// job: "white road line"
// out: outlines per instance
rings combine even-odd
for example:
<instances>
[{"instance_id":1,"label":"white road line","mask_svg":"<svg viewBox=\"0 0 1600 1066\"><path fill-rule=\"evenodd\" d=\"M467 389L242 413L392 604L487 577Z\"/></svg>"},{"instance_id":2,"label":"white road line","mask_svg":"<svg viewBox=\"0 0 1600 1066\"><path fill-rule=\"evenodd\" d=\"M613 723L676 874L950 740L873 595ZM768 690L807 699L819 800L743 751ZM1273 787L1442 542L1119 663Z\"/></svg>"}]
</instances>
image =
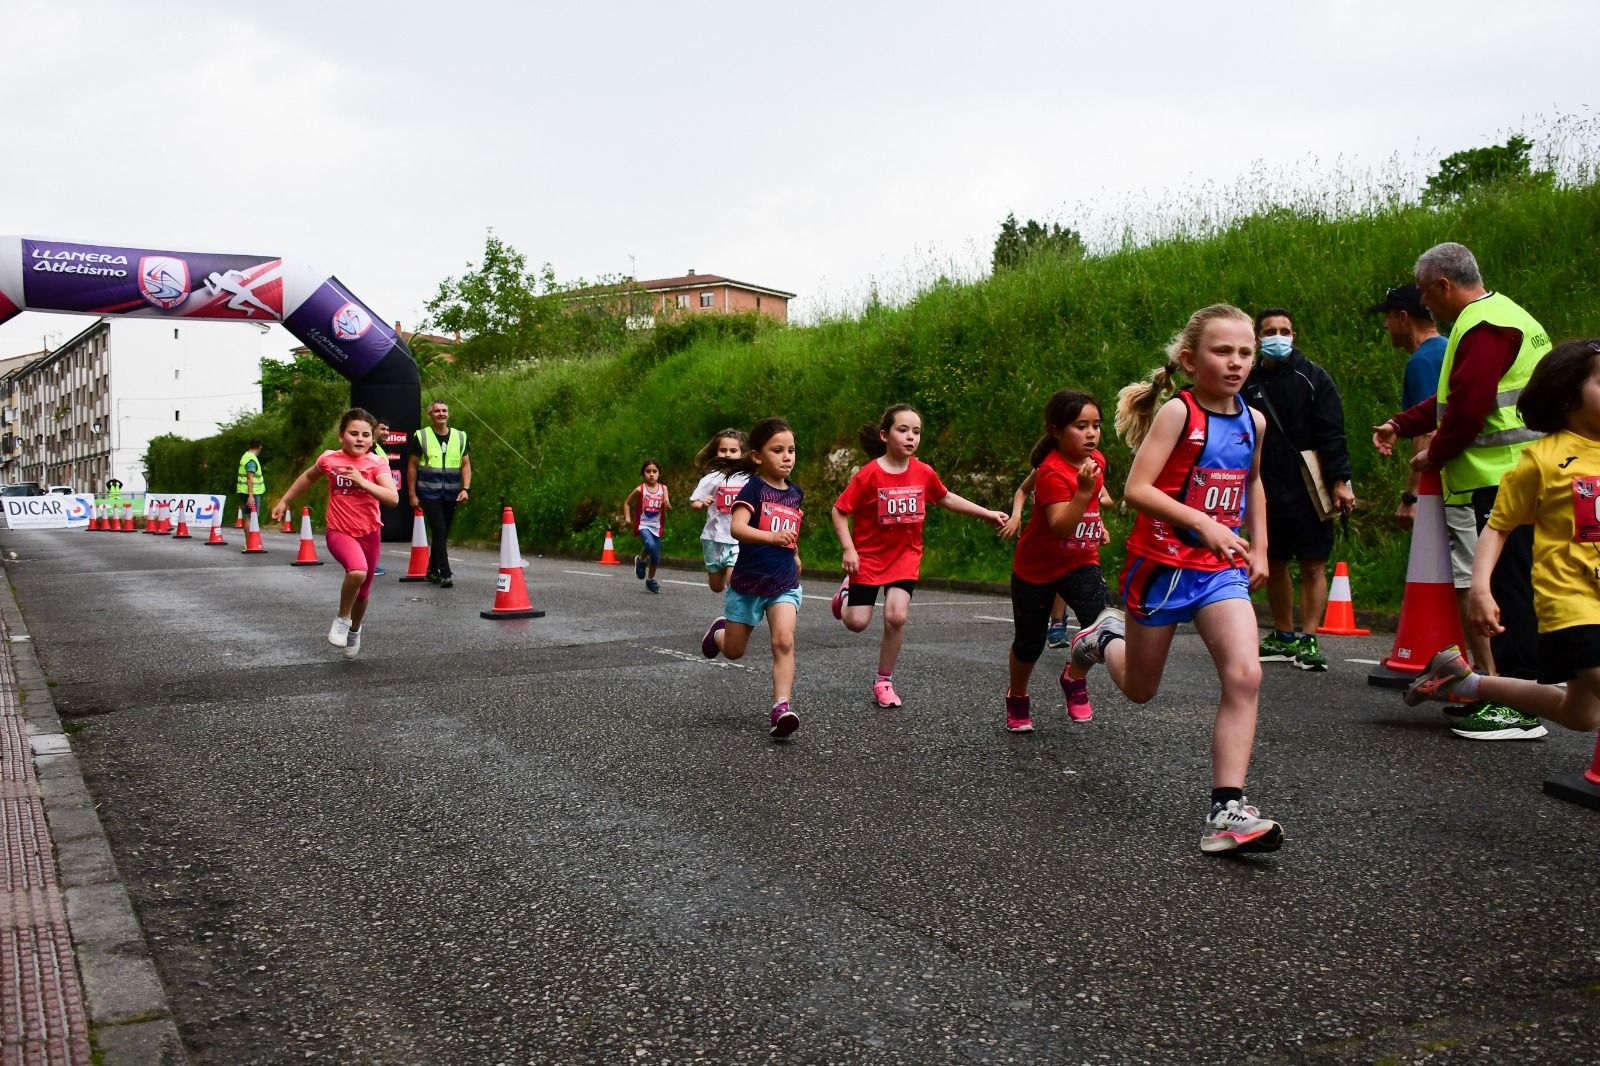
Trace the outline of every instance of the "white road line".
<instances>
[{"instance_id":1,"label":"white road line","mask_svg":"<svg viewBox=\"0 0 1600 1066\"><path fill-rule=\"evenodd\" d=\"M588 571L566 570L561 570L562 573L580 576L585 576L601 578L608 578L613 575L607 573L603 573Z\"/></svg>"},{"instance_id":2,"label":"white road line","mask_svg":"<svg viewBox=\"0 0 1600 1066\"><path fill-rule=\"evenodd\" d=\"M1382 661L1362 658L1346 658L1345 662L1374 666L1378 666L1382 665Z\"/></svg>"},{"instance_id":3,"label":"white road line","mask_svg":"<svg viewBox=\"0 0 1600 1066\"><path fill-rule=\"evenodd\" d=\"M983 620L995 622L1010 623L1014 621L1014 619L991 616L978 615L973 617L979 620Z\"/></svg>"}]
</instances>

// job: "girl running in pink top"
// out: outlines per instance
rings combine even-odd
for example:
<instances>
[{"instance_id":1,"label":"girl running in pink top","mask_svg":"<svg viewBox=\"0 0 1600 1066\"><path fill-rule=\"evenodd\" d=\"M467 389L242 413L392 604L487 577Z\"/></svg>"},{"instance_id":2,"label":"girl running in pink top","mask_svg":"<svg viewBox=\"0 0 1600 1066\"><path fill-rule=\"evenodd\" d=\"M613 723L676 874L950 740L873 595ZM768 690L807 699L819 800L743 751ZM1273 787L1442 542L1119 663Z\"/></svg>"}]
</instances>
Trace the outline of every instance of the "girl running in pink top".
<instances>
[{"instance_id":1,"label":"girl running in pink top","mask_svg":"<svg viewBox=\"0 0 1600 1066\"><path fill-rule=\"evenodd\" d=\"M271 519L276 524L287 511L291 500L308 490L314 481L326 477L330 482L325 527L325 543L330 553L345 568L338 613L328 633L329 644L342 648L344 657L355 658L361 647L361 628L381 547L382 518L379 504L397 506L399 497L386 462L370 454L376 418L361 407L345 411L339 423L340 449L325 451L288 489L272 508Z\"/></svg>"}]
</instances>

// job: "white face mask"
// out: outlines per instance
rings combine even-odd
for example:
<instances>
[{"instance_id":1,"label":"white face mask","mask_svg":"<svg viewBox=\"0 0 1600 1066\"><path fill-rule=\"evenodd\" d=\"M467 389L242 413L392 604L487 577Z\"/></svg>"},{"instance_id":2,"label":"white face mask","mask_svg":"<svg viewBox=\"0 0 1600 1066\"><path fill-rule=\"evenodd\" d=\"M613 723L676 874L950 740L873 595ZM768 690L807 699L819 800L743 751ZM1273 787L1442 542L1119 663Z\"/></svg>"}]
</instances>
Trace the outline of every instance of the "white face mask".
<instances>
[{"instance_id":1,"label":"white face mask","mask_svg":"<svg viewBox=\"0 0 1600 1066\"><path fill-rule=\"evenodd\" d=\"M1288 358L1293 348L1293 343L1291 338L1283 336L1270 336L1259 340L1258 349L1264 357L1274 360L1282 360Z\"/></svg>"}]
</instances>

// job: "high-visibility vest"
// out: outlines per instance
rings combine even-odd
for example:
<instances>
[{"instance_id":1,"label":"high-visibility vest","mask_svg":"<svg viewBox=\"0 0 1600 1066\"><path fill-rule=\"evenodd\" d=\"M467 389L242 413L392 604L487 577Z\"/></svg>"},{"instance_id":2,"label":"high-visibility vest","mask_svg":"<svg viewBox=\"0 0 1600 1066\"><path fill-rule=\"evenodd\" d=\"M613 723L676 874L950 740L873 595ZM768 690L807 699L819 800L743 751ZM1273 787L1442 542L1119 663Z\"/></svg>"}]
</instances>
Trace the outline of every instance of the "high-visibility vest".
<instances>
[{"instance_id":1,"label":"high-visibility vest","mask_svg":"<svg viewBox=\"0 0 1600 1066\"><path fill-rule=\"evenodd\" d=\"M422 446L424 455L418 464L416 486L417 494L436 498L457 493L462 489L461 467L467 444L465 430L451 429L442 447L437 435L430 426L416 431L415 436Z\"/></svg>"},{"instance_id":2,"label":"high-visibility vest","mask_svg":"<svg viewBox=\"0 0 1600 1066\"><path fill-rule=\"evenodd\" d=\"M264 495L265 489L264 466L255 452L246 450L240 458L238 467L236 491L241 494L247 494L251 492L250 485L246 473L253 474L254 490L255 495ZM252 472L246 471L246 465L253 461L256 465L256 469Z\"/></svg>"},{"instance_id":3,"label":"high-visibility vest","mask_svg":"<svg viewBox=\"0 0 1600 1066\"><path fill-rule=\"evenodd\" d=\"M1522 339L1516 359L1497 384L1496 405L1469 446L1443 466L1441 474L1446 493L1452 495L1498 485L1502 475L1513 468L1522 449L1544 434L1527 428L1516 405L1537 363L1552 349L1546 330L1527 312L1503 294L1492 293L1464 307L1452 327L1437 388L1436 398L1441 426L1448 408L1449 379L1460 339L1474 326L1483 323L1520 330Z\"/></svg>"}]
</instances>

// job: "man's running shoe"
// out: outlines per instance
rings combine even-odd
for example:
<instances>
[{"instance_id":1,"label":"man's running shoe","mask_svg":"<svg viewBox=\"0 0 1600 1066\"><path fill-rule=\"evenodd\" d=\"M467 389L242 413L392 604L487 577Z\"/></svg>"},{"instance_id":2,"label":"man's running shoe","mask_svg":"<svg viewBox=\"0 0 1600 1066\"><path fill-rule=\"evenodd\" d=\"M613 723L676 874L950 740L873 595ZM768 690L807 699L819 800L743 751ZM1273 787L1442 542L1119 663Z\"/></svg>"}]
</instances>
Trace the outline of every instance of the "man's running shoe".
<instances>
[{"instance_id":1,"label":"man's running shoe","mask_svg":"<svg viewBox=\"0 0 1600 1066\"><path fill-rule=\"evenodd\" d=\"M426 575L426 579L428 583L436 585L439 584L441 579L439 574L435 571L429 570Z\"/></svg>"},{"instance_id":2,"label":"man's running shoe","mask_svg":"<svg viewBox=\"0 0 1600 1066\"><path fill-rule=\"evenodd\" d=\"M1205 823L1200 843L1201 850L1206 853L1274 851L1281 847L1283 836L1281 826L1274 821L1261 817L1257 809L1240 800L1231 800L1224 804L1214 804Z\"/></svg>"},{"instance_id":3,"label":"man's running shoe","mask_svg":"<svg viewBox=\"0 0 1600 1066\"><path fill-rule=\"evenodd\" d=\"M1031 716L1031 699L1027 696L1015 697L1007 695L1005 699L1006 711L1006 730L1015 733L1033 732L1034 728Z\"/></svg>"},{"instance_id":4,"label":"man's running shoe","mask_svg":"<svg viewBox=\"0 0 1600 1066\"><path fill-rule=\"evenodd\" d=\"M1258 657L1260 662L1274 662L1278 661L1295 662L1301 649L1298 641L1280 639L1274 629L1260 643Z\"/></svg>"},{"instance_id":5,"label":"man's running shoe","mask_svg":"<svg viewBox=\"0 0 1600 1066\"><path fill-rule=\"evenodd\" d=\"M1431 658L1427 670L1408 686L1402 697L1407 706L1416 706L1431 700L1452 703L1474 703L1477 696L1460 696L1456 694L1457 687L1472 675L1471 667L1457 645L1452 644L1438 652Z\"/></svg>"},{"instance_id":6,"label":"man's running shoe","mask_svg":"<svg viewBox=\"0 0 1600 1066\"><path fill-rule=\"evenodd\" d=\"M1294 662L1297 668L1310 671L1325 672L1328 667L1327 658L1321 653L1314 635L1307 633L1301 636L1297 643L1297 650Z\"/></svg>"},{"instance_id":7,"label":"man's running shoe","mask_svg":"<svg viewBox=\"0 0 1600 1066\"><path fill-rule=\"evenodd\" d=\"M449 576L441 576L438 582L438 586L443 589L453 588L453 577Z\"/></svg>"},{"instance_id":8,"label":"man's running shoe","mask_svg":"<svg viewBox=\"0 0 1600 1066\"><path fill-rule=\"evenodd\" d=\"M651 593L655 594L659 594L661 590L658 581L654 579L648 579L645 583L646 590Z\"/></svg>"},{"instance_id":9,"label":"man's running shoe","mask_svg":"<svg viewBox=\"0 0 1600 1066\"><path fill-rule=\"evenodd\" d=\"M636 578L642 580L646 577L647 565L642 555L635 554L634 559L634 568Z\"/></svg>"},{"instance_id":10,"label":"man's running shoe","mask_svg":"<svg viewBox=\"0 0 1600 1066\"><path fill-rule=\"evenodd\" d=\"M1049 623L1047 629L1047 647L1055 649L1070 647L1071 642L1068 633L1065 621L1052 619Z\"/></svg>"},{"instance_id":11,"label":"man's running shoe","mask_svg":"<svg viewBox=\"0 0 1600 1066\"><path fill-rule=\"evenodd\" d=\"M1093 710L1088 695L1086 678L1073 680L1065 669L1060 676L1059 681L1065 697L1067 710L1070 719L1075 722L1087 722L1093 718Z\"/></svg>"},{"instance_id":12,"label":"man's running shoe","mask_svg":"<svg viewBox=\"0 0 1600 1066\"><path fill-rule=\"evenodd\" d=\"M873 688L873 695L878 707L885 709L899 707L903 704L893 686L892 680L886 678L875 681Z\"/></svg>"},{"instance_id":13,"label":"man's running shoe","mask_svg":"<svg viewBox=\"0 0 1600 1066\"><path fill-rule=\"evenodd\" d=\"M352 623L351 619L340 617L336 617L327 635L328 642L335 647L343 648L347 646Z\"/></svg>"},{"instance_id":14,"label":"man's running shoe","mask_svg":"<svg viewBox=\"0 0 1600 1066\"><path fill-rule=\"evenodd\" d=\"M831 611L836 620L842 620L842 614L849 588L849 577L846 576L831 600Z\"/></svg>"},{"instance_id":15,"label":"man's running shoe","mask_svg":"<svg viewBox=\"0 0 1600 1066\"><path fill-rule=\"evenodd\" d=\"M703 655L708 659L716 659L720 652L720 648L715 638L717 633L726 628L726 618L718 616L711 624L702 640L701 646Z\"/></svg>"},{"instance_id":16,"label":"man's running shoe","mask_svg":"<svg viewBox=\"0 0 1600 1066\"><path fill-rule=\"evenodd\" d=\"M1485 703L1464 717L1451 728L1452 732L1467 739L1491 741L1508 740L1534 740L1546 736L1548 731L1538 718L1525 714L1510 707L1490 701Z\"/></svg>"},{"instance_id":17,"label":"man's running shoe","mask_svg":"<svg viewBox=\"0 0 1600 1066\"><path fill-rule=\"evenodd\" d=\"M1104 649L1111 639L1125 639L1125 617L1123 612L1117 608L1105 607L1093 622L1074 635L1071 642L1071 662L1083 670L1104 662Z\"/></svg>"},{"instance_id":18,"label":"man's running shoe","mask_svg":"<svg viewBox=\"0 0 1600 1066\"><path fill-rule=\"evenodd\" d=\"M773 707L771 711L771 721L770 736L776 739L783 739L795 732L799 728L800 722L798 716L792 709L789 701L783 701Z\"/></svg>"},{"instance_id":19,"label":"man's running shoe","mask_svg":"<svg viewBox=\"0 0 1600 1066\"><path fill-rule=\"evenodd\" d=\"M358 656L361 646L361 631L352 629L348 632L347 641L342 651L343 658L352 659Z\"/></svg>"}]
</instances>

